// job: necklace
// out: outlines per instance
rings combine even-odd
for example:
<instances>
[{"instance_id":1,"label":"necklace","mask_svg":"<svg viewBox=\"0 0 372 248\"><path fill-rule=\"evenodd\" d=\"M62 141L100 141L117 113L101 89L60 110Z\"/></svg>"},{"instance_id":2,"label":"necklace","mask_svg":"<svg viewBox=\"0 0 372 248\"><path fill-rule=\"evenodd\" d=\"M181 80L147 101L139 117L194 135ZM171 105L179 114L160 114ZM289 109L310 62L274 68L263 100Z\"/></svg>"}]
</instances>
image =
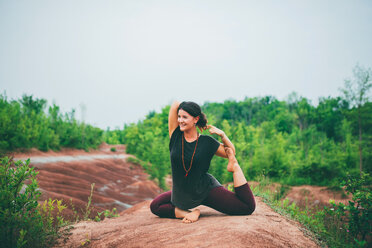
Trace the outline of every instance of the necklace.
<instances>
[{"instance_id":1,"label":"necklace","mask_svg":"<svg viewBox=\"0 0 372 248\"><path fill-rule=\"evenodd\" d=\"M186 169L184 161L184 134L182 134L182 159L183 167L186 173L185 177L187 177L189 172L190 171L192 166L193 158L195 154L198 142L199 136L198 134L197 137L196 143L193 154L191 160L190 165L188 169Z\"/></svg>"}]
</instances>

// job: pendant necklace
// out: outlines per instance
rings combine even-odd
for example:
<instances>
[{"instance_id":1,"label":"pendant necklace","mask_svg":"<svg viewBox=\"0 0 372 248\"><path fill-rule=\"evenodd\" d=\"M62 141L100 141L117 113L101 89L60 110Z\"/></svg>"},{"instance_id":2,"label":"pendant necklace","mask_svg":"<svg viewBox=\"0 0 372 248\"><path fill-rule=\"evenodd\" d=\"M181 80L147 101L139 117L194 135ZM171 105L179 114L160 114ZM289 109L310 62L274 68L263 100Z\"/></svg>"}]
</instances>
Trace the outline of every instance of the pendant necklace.
<instances>
[{"instance_id":1,"label":"pendant necklace","mask_svg":"<svg viewBox=\"0 0 372 248\"><path fill-rule=\"evenodd\" d=\"M191 160L190 165L188 169L186 169L184 161L184 134L182 134L182 159L183 167L186 173L185 177L187 177L189 172L190 171L192 166L193 158L195 154L198 142L199 136L198 134L197 137L196 143L193 154Z\"/></svg>"}]
</instances>

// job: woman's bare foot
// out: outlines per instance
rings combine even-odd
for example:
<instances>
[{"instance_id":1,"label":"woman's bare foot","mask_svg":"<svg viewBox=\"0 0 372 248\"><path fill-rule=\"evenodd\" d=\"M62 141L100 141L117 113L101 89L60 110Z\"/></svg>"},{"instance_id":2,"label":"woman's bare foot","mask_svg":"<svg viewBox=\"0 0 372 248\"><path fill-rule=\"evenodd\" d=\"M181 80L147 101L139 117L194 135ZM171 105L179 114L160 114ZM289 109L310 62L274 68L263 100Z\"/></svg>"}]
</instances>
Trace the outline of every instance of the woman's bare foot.
<instances>
[{"instance_id":1,"label":"woman's bare foot","mask_svg":"<svg viewBox=\"0 0 372 248\"><path fill-rule=\"evenodd\" d=\"M234 172L236 167L239 166L236 158L232 149L228 147L225 147L225 151L228 157L229 161L228 160L227 170L230 172Z\"/></svg>"},{"instance_id":2,"label":"woman's bare foot","mask_svg":"<svg viewBox=\"0 0 372 248\"><path fill-rule=\"evenodd\" d=\"M175 217L179 219L183 219L189 212L190 214L190 211L183 210L179 208L175 207Z\"/></svg>"},{"instance_id":3,"label":"woman's bare foot","mask_svg":"<svg viewBox=\"0 0 372 248\"><path fill-rule=\"evenodd\" d=\"M235 156L232 149L227 147L225 147L225 151L227 155L229 160L228 164L227 169L229 172L233 172L233 176L234 186L236 188L241 186L248 182L247 181L242 170L239 165Z\"/></svg>"},{"instance_id":4,"label":"woman's bare foot","mask_svg":"<svg viewBox=\"0 0 372 248\"><path fill-rule=\"evenodd\" d=\"M194 211L187 213L189 214L186 214L182 221L184 223L191 223L196 222L199 218L200 214L200 210L198 209L197 209L193 210Z\"/></svg>"}]
</instances>

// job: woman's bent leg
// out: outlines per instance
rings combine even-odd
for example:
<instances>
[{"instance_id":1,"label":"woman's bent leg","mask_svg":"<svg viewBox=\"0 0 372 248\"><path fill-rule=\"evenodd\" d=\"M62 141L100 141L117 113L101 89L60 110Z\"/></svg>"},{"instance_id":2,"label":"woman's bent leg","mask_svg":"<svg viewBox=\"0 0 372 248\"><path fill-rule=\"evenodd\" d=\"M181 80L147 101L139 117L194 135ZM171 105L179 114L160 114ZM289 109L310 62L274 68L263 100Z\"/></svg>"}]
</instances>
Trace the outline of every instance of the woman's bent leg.
<instances>
[{"instance_id":1,"label":"woman's bent leg","mask_svg":"<svg viewBox=\"0 0 372 248\"><path fill-rule=\"evenodd\" d=\"M171 190L167 192L163 193L156 197L151 203L150 208L152 213L160 217L165 218L175 218L175 207L171 202Z\"/></svg>"},{"instance_id":2,"label":"woman's bent leg","mask_svg":"<svg viewBox=\"0 0 372 248\"><path fill-rule=\"evenodd\" d=\"M221 212L232 215L247 215L252 214L255 209L255 200L253 194L241 169L231 148L226 147L225 150L229 160L227 168L228 172L233 172L233 177L234 183L235 193L230 192L223 187L219 187L212 189L203 204L213 208Z\"/></svg>"},{"instance_id":3,"label":"woman's bent leg","mask_svg":"<svg viewBox=\"0 0 372 248\"><path fill-rule=\"evenodd\" d=\"M211 190L208 196L203 202L202 204L212 208L220 212L230 215L249 215L253 213L255 209L255 200L252 192L247 182L246 184L240 186L235 188L235 193L231 192L227 190L222 186L214 188Z\"/></svg>"},{"instance_id":4,"label":"woman's bent leg","mask_svg":"<svg viewBox=\"0 0 372 248\"><path fill-rule=\"evenodd\" d=\"M176 218L183 219L184 224L185 223L191 223L197 221L200 215L200 210L196 209L192 212L180 209L174 206L171 202L171 191L166 192L161 194L152 201L150 207L152 213L162 218Z\"/></svg>"}]
</instances>

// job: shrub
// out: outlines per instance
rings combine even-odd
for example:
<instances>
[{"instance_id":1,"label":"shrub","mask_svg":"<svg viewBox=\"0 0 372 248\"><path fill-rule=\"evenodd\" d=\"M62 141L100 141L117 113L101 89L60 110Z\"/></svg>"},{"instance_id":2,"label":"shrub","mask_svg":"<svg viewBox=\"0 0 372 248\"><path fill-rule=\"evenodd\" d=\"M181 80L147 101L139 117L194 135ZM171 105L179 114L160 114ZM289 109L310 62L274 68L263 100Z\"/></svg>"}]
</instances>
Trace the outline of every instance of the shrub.
<instances>
[{"instance_id":1,"label":"shrub","mask_svg":"<svg viewBox=\"0 0 372 248\"><path fill-rule=\"evenodd\" d=\"M62 200L53 200L49 198L50 199L44 201L44 203L38 206L38 210L40 211L42 217L43 223L44 231L46 235L46 244L53 245L56 239L57 240L60 236L61 238L62 233L60 233L60 229L61 227L66 225L67 223L61 215L63 210L68 207L67 206L62 204ZM68 233L68 230L64 230L67 231Z\"/></svg>"},{"instance_id":2,"label":"shrub","mask_svg":"<svg viewBox=\"0 0 372 248\"><path fill-rule=\"evenodd\" d=\"M28 166L30 161L28 159L26 162L18 161L14 163L10 158L6 157L1 159L0 175L1 179L0 192L0 220L1 224L0 239L0 243L7 247L15 247L16 245L27 246L37 245L39 241L44 242L42 219L40 214L37 210L38 203L37 201L41 193L37 189L38 185L36 179L37 172ZM25 180L31 180L31 183L27 185L24 191L22 190Z\"/></svg>"},{"instance_id":3,"label":"shrub","mask_svg":"<svg viewBox=\"0 0 372 248\"><path fill-rule=\"evenodd\" d=\"M54 218L50 215L54 202L50 200L51 204L43 206L41 212L38 202L41 193L38 189L38 184L36 178L37 172L31 167L29 167L30 160L24 161L14 161L8 157L0 158L0 241L1 247L47 247L53 245L58 236L58 229L63 223L63 219L57 217L57 222L54 222ZM59 203L59 209L63 210L63 206ZM26 186L25 182L29 182Z\"/></svg>"},{"instance_id":4,"label":"shrub","mask_svg":"<svg viewBox=\"0 0 372 248\"><path fill-rule=\"evenodd\" d=\"M347 206L342 203L337 204L333 201L330 201L331 206L330 208L326 207L325 209L328 214L328 219L332 219L334 223L337 223L337 232L348 241L354 243L359 246L363 246L367 244L367 237L372 231L372 198L371 185L372 177L368 174L362 172L361 176L352 176L348 174L346 179L343 183L348 194L352 193L353 197Z\"/></svg>"}]
</instances>

